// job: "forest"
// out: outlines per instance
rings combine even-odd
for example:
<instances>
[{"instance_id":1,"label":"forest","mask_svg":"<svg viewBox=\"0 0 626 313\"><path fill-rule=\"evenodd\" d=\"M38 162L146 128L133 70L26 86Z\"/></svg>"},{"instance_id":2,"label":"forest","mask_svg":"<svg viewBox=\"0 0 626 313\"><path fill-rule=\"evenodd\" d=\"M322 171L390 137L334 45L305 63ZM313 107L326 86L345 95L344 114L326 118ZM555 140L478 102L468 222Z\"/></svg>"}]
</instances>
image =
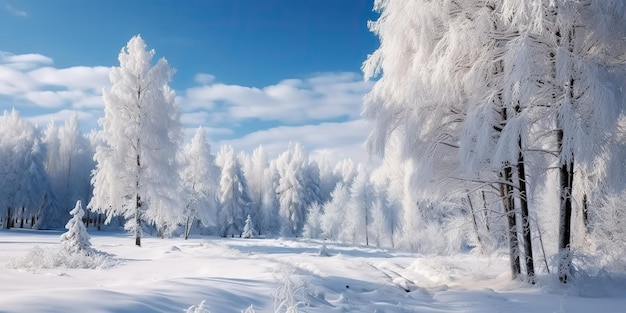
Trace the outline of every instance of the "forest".
<instances>
[{"instance_id":1,"label":"forest","mask_svg":"<svg viewBox=\"0 0 626 313\"><path fill-rule=\"evenodd\" d=\"M191 140L184 140L174 91L169 86L174 73L166 59L153 60L154 54L139 35L132 38L119 54L119 65L110 70L111 88L103 91L104 115L96 129L84 134L77 116L42 128L23 119L17 110L7 110L0 118L0 218L3 228L59 229L66 224L77 201L87 205L83 221L90 230L125 228L139 247L144 237L184 237L197 234L227 237L299 237L441 255L470 252L484 254L507 250L511 276L533 284L537 273L553 273L564 284L583 266L624 272L626 249L626 111L626 4L619 0L593 1L375 1L380 17L368 25L381 44L363 63L364 77L376 82L364 99L362 116L374 125L365 144L370 153L382 156L382 163L375 168L346 159L336 164L309 155L305 147L296 142L274 159L260 146L250 153L235 151L232 146L210 147L205 130L199 127Z\"/></svg>"}]
</instances>

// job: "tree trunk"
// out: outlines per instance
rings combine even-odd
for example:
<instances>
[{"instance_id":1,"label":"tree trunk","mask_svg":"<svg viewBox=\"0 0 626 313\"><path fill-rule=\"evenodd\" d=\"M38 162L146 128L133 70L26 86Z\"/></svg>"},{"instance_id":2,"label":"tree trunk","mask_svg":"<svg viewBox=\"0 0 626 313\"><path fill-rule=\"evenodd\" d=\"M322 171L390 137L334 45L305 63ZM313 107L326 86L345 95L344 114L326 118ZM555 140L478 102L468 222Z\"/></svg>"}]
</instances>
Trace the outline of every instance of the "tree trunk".
<instances>
[{"instance_id":1,"label":"tree trunk","mask_svg":"<svg viewBox=\"0 0 626 313\"><path fill-rule=\"evenodd\" d=\"M574 170L574 156L568 156L563 146L565 134L561 122L557 120L557 142L559 147L560 157L560 168L559 172L560 178L560 202L559 241L558 245L559 259L558 272L559 280L563 283L567 283L571 270L571 226L572 204L572 193ZM566 88L567 92L566 99L569 101L562 104L564 105L573 105L574 93L574 79L571 73L572 69L570 69L570 76ZM575 33L573 28L567 32L568 53L573 54L574 47L573 38Z\"/></svg>"},{"instance_id":2,"label":"tree trunk","mask_svg":"<svg viewBox=\"0 0 626 313\"><path fill-rule=\"evenodd\" d=\"M543 241L543 237L542 233L541 228L537 220L537 216L535 216L535 223L538 235L539 242L543 257L544 264L546 269L547 273L550 273L550 269L548 263L544 245Z\"/></svg>"},{"instance_id":3,"label":"tree trunk","mask_svg":"<svg viewBox=\"0 0 626 313\"><path fill-rule=\"evenodd\" d=\"M141 218L140 213L141 205L140 198L139 194L136 194L136 200L135 221L136 222L135 229L135 245L139 247L141 246Z\"/></svg>"},{"instance_id":4,"label":"tree trunk","mask_svg":"<svg viewBox=\"0 0 626 313\"><path fill-rule=\"evenodd\" d=\"M485 190L481 191L483 203L483 210L484 208L483 214L485 227L488 232L490 232L489 219L489 214L488 207L485 194Z\"/></svg>"},{"instance_id":5,"label":"tree trunk","mask_svg":"<svg viewBox=\"0 0 626 313\"><path fill-rule=\"evenodd\" d=\"M558 270L559 280L563 283L567 283L571 270L571 252L570 248L571 242L571 224L572 204L571 200L573 176L573 172L571 168L573 167L573 162L569 162L560 166L560 187L561 189L559 223L559 245L558 243L559 261Z\"/></svg>"},{"instance_id":6,"label":"tree trunk","mask_svg":"<svg viewBox=\"0 0 626 313\"><path fill-rule=\"evenodd\" d=\"M587 234L589 234L591 230L590 227L589 219L588 214L588 200L586 192L583 196L582 203L582 215L583 223L586 235Z\"/></svg>"},{"instance_id":7,"label":"tree trunk","mask_svg":"<svg viewBox=\"0 0 626 313\"><path fill-rule=\"evenodd\" d=\"M186 221L185 225L184 238L186 240L188 239L191 228L193 221L192 219L190 224L190 218L188 215Z\"/></svg>"},{"instance_id":8,"label":"tree trunk","mask_svg":"<svg viewBox=\"0 0 626 313\"><path fill-rule=\"evenodd\" d=\"M6 229L10 229L11 227L11 222L12 216L11 207L7 207L7 213L5 222L4 227Z\"/></svg>"},{"instance_id":9,"label":"tree trunk","mask_svg":"<svg viewBox=\"0 0 626 313\"><path fill-rule=\"evenodd\" d=\"M136 246L141 247L141 204L140 189L141 167L141 141L139 136L136 140L136 164L137 168L136 179L136 199L135 222L135 242ZM137 91L137 106L141 109L141 94L142 90L140 85ZM140 118L137 121L137 129L141 129ZM140 77L138 77L138 81L140 81Z\"/></svg>"},{"instance_id":10,"label":"tree trunk","mask_svg":"<svg viewBox=\"0 0 626 313\"><path fill-rule=\"evenodd\" d=\"M511 174L512 170L509 165L502 170L501 177L504 181L504 182L500 184L500 195L502 199L507 218L509 242L510 260L512 279L516 279L521 272L521 268L519 250L519 244L517 234L516 216L515 213L514 200L512 196L513 189L511 185Z\"/></svg>"},{"instance_id":11,"label":"tree trunk","mask_svg":"<svg viewBox=\"0 0 626 313\"><path fill-rule=\"evenodd\" d=\"M478 245L479 251L482 254L484 252L484 248L479 232L479 230L476 218L476 213L474 209L469 191L467 191L467 195L468 205L469 206L473 224L474 231L476 236Z\"/></svg>"},{"instance_id":12,"label":"tree trunk","mask_svg":"<svg viewBox=\"0 0 626 313\"><path fill-rule=\"evenodd\" d=\"M518 174L519 196L521 209L522 227L523 245L525 262L527 277L528 281L532 284L535 284L534 257L533 259L532 243L527 195L524 156L522 150L522 139L520 135L518 138L518 145L519 151L517 169Z\"/></svg>"},{"instance_id":13,"label":"tree trunk","mask_svg":"<svg viewBox=\"0 0 626 313\"><path fill-rule=\"evenodd\" d=\"M364 203L366 203L365 212L365 216L364 220L365 224L365 234L366 246L369 246L368 226L369 222L368 220L369 210L367 204L367 202Z\"/></svg>"}]
</instances>

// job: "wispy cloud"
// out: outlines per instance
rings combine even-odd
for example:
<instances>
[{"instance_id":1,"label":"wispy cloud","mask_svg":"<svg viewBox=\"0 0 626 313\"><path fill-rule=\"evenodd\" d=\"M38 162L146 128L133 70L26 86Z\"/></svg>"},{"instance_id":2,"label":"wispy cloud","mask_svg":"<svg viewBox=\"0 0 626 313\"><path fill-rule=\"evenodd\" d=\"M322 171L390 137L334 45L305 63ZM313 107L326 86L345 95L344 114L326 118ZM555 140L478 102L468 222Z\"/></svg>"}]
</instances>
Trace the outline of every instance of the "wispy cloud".
<instances>
[{"instance_id":1,"label":"wispy cloud","mask_svg":"<svg viewBox=\"0 0 626 313\"><path fill-rule=\"evenodd\" d=\"M337 161L347 157L367 163L368 157L362 145L370 130L370 126L360 117L362 98L371 88L371 83L363 81L359 73L335 73L317 73L304 78L287 79L262 87L252 87L220 83L212 74L200 73L195 76L197 85L177 91L177 103L181 111L181 122L188 139L199 125L205 128L214 147L227 142L242 151L250 152L259 145L263 145L274 157L285 150L291 141L301 142L312 154ZM99 128L97 120L103 116L102 90L110 88L109 75L110 67L98 66L77 66L66 68L56 68L51 58L38 54L25 54L17 55L0 51L0 107L15 106L26 118L44 127L50 119L62 120L77 112L84 130Z\"/></svg>"},{"instance_id":2,"label":"wispy cloud","mask_svg":"<svg viewBox=\"0 0 626 313\"><path fill-rule=\"evenodd\" d=\"M202 85L206 85L211 83L215 80L215 76L210 74L204 73L197 73L194 77L195 82Z\"/></svg>"},{"instance_id":3,"label":"wispy cloud","mask_svg":"<svg viewBox=\"0 0 626 313\"><path fill-rule=\"evenodd\" d=\"M276 84L260 88L218 83L190 88L186 90L182 97L181 103L189 109L209 107L219 111L225 111L235 121L254 119L266 121L279 121L287 123L299 123L309 120L323 121L329 119L341 117L355 118L359 116L363 95L371 89L372 83L363 81L360 75L353 73L321 73L305 79L287 79Z\"/></svg>"},{"instance_id":4,"label":"wispy cloud","mask_svg":"<svg viewBox=\"0 0 626 313\"><path fill-rule=\"evenodd\" d=\"M28 15L28 13L26 11L16 8L9 4L7 4L4 6L7 11L13 15L19 17L27 17Z\"/></svg>"},{"instance_id":5,"label":"wispy cloud","mask_svg":"<svg viewBox=\"0 0 626 313\"><path fill-rule=\"evenodd\" d=\"M280 126L254 132L240 138L222 141L218 143L232 145L238 150L250 152L261 144L271 157L275 157L288 148L289 142L300 142L312 155L336 162L346 158L350 158L357 162L367 163L372 161L377 162L379 160L371 160L363 144L371 129L371 125L364 120L359 119L344 122L315 124L295 126Z\"/></svg>"}]
</instances>

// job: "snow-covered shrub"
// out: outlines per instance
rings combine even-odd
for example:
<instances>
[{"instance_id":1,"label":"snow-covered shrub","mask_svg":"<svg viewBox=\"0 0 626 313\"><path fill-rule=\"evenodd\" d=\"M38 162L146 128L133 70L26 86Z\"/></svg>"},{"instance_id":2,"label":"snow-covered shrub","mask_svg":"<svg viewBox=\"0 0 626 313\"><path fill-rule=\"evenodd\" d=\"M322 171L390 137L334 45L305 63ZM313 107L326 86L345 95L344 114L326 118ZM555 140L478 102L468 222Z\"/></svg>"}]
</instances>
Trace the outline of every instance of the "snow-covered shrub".
<instances>
[{"instance_id":1,"label":"snow-covered shrub","mask_svg":"<svg viewBox=\"0 0 626 313\"><path fill-rule=\"evenodd\" d=\"M193 305L189 307L186 311L186 313L211 313L209 309L208 305L205 305L205 300L204 300L198 305Z\"/></svg>"},{"instance_id":2,"label":"snow-covered shrub","mask_svg":"<svg viewBox=\"0 0 626 313\"><path fill-rule=\"evenodd\" d=\"M6 266L13 269L24 269L28 271L35 271L39 269L62 268L104 269L116 266L120 262L109 255L95 250L91 254L79 253L68 253L62 248L57 247L51 248L44 248L36 246L23 257L11 259Z\"/></svg>"},{"instance_id":3,"label":"snow-covered shrub","mask_svg":"<svg viewBox=\"0 0 626 313\"><path fill-rule=\"evenodd\" d=\"M610 271L622 271L626 270L626 260L623 255L626 255L626 210L624 206L626 199L626 191L619 194L606 197L602 204L593 210L591 236L595 244L598 254L603 257L602 267Z\"/></svg>"},{"instance_id":4,"label":"snow-covered shrub","mask_svg":"<svg viewBox=\"0 0 626 313\"><path fill-rule=\"evenodd\" d=\"M193 305L188 308L185 312L188 313L211 313L210 309L209 311L209 306L205 304L205 300L204 300L198 305ZM244 310L241 310L241 313L255 313L255 311L252 305L251 305Z\"/></svg>"},{"instance_id":5,"label":"snow-covered shrub","mask_svg":"<svg viewBox=\"0 0 626 313\"><path fill-rule=\"evenodd\" d=\"M307 305L306 296L306 282L300 276L296 275L294 266L287 263L285 263L276 270L276 279L280 285L273 295L273 300L274 312L281 313L298 313L298 307Z\"/></svg>"},{"instance_id":6,"label":"snow-covered shrub","mask_svg":"<svg viewBox=\"0 0 626 313\"><path fill-rule=\"evenodd\" d=\"M70 212L73 216L67 223L65 227L68 231L60 236L60 246L49 248L44 248L36 246L23 257L10 260L7 267L17 269L23 269L34 271L38 269L55 268L75 268L98 269L108 268L116 265L119 262L107 254L99 251L91 247L90 237L82 220L84 213L80 199L76 204L75 208Z\"/></svg>"},{"instance_id":7,"label":"snow-covered shrub","mask_svg":"<svg viewBox=\"0 0 626 313\"><path fill-rule=\"evenodd\" d=\"M326 246L326 243L324 242L319 251L319 255L322 256L331 256L331 255L328 250Z\"/></svg>"},{"instance_id":8,"label":"snow-covered shrub","mask_svg":"<svg viewBox=\"0 0 626 313\"><path fill-rule=\"evenodd\" d=\"M256 313L252 305L251 305L244 311L240 311L243 313Z\"/></svg>"}]
</instances>

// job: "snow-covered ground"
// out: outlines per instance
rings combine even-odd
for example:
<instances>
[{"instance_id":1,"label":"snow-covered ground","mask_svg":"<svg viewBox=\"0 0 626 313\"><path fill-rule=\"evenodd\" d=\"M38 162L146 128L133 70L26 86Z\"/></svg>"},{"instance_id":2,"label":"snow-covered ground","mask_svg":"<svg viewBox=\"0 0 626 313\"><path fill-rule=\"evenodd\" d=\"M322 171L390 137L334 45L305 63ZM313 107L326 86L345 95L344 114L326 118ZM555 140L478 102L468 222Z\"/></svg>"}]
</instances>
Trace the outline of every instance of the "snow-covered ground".
<instances>
[{"instance_id":1,"label":"snow-covered ground","mask_svg":"<svg viewBox=\"0 0 626 313\"><path fill-rule=\"evenodd\" d=\"M202 301L211 313L235 312L425 312L623 312L626 307L626 280L616 274L578 280L566 289L552 282L552 277L541 277L538 287L509 280L507 256L458 255L443 257L326 243L327 256L320 252L323 242L286 239L229 239L210 237L195 237L190 240L143 238L143 247L135 248L133 239L122 233L91 232L93 248L110 254L108 267L91 269L44 268L24 267L24 257L36 251L53 251L59 244L60 231L9 230L0 232L0 312L184 312L193 305L198 306Z\"/></svg>"}]
</instances>

